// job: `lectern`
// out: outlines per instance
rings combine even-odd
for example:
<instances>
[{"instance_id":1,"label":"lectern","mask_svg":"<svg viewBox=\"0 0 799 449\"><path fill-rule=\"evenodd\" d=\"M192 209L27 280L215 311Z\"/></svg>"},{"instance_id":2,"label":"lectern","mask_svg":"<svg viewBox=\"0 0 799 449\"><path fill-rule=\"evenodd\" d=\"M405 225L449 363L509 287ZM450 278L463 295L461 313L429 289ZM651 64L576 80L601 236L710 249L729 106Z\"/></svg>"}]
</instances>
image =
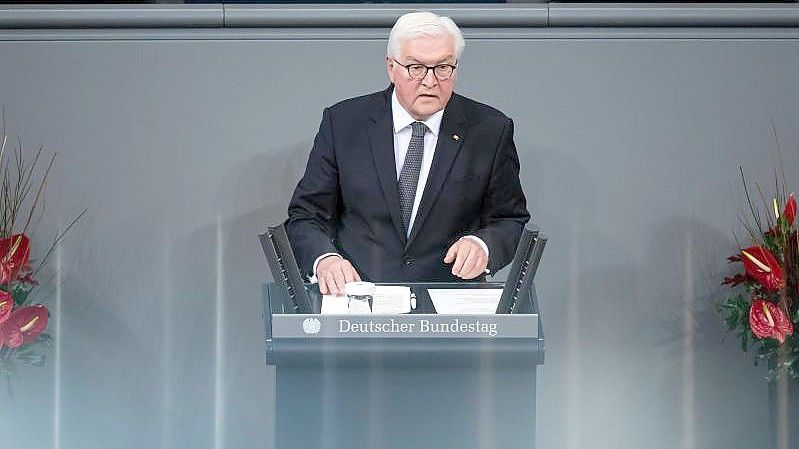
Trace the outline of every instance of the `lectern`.
<instances>
[{"instance_id":1,"label":"lectern","mask_svg":"<svg viewBox=\"0 0 799 449\"><path fill-rule=\"evenodd\" d=\"M308 294L313 313L302 313L286 308L285 290L277 284L265 284L266 363L276 367L276 449L320 448L325 449L436 449L533 448L535 440L536 368L544 362L544 339L534 285L530 283L520 292L512 314L478 315L438 315L428 293L428 289L490 288L503 289L504 283L443 283L407 284L418 298L417 309L410 314L394 315L320 315L321 297L312 291Z\"/></svg>"}]
</instances>

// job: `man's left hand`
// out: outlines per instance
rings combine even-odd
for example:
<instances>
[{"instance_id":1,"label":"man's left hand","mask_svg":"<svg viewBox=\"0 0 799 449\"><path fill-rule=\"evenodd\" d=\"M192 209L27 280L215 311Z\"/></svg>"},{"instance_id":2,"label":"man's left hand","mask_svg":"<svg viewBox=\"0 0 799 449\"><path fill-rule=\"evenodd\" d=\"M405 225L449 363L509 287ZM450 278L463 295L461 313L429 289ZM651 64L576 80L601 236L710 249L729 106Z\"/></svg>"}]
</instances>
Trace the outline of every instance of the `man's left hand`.
<instances>
[{"instance_id":1,"label":"man's left hand","mask_svg":"<svg viewBox=\"0 0 799 449\"><path fill-rule=\"evenodd\" d=\"M488 263L488 256L478 243L469 238L461 238L450 247L447 252L444 259L444 263L453 263L452 268L452 274L463 279L472 279L484 274Z\"/></svg>"}]
</instances>

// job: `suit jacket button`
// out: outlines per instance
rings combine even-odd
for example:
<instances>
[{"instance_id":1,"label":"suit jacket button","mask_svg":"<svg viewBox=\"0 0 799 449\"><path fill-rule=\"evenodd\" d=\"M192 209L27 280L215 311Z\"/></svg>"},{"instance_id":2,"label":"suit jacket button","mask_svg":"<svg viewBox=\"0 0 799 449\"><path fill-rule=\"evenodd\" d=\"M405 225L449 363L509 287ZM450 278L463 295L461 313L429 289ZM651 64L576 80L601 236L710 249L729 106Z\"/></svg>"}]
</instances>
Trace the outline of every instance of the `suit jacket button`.
<instances>
[{"instance_id":1,"label":"suit jacket button","mask_svg":"<svg viewBox=\"0 0 799 449\"><path fill-rule=\"evenodd\" d=\"M413 260L409 258L408 258L404 260L404 264L409 267L413 265Z\"/></svg>"}]
</instances>

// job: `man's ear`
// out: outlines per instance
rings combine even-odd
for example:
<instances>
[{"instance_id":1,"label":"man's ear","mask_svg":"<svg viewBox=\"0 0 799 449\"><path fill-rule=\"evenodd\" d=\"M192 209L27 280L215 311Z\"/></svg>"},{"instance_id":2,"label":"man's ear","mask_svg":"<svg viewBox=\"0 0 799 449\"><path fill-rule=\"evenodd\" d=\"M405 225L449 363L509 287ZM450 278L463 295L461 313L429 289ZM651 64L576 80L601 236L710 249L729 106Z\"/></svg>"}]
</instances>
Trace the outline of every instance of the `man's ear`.
<instances>
[{"instance_id":1,"label":"man's ear","mask_svg":"<svg viewBox=\"0 0 799 449\"><path fill-rule=\"evenodd\" d=\"M386 65L388 76L392 84L395 84L394 75L394 73L393 69L395 64L394 59L387 55L385 59L386 59Z\"/></svg>"}]
</instances>

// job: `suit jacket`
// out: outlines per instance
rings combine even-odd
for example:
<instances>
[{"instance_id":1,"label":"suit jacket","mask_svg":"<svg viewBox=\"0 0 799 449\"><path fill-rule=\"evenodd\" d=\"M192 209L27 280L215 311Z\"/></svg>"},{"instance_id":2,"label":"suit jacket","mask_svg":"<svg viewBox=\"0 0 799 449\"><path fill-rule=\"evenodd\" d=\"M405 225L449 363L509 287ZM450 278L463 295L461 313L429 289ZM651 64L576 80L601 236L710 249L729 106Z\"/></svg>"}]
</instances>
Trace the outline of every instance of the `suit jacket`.
<instances>
[{"instance_id":1,"label":"suit jacket","mask_svg":"<svg viewBox=\"0 0 799 449\"><path fill-rule=\"evenodd\" d=\"M328 252L340 253L351 262L364 280L376 282L451 281L461 280L451 274L451 266L443 263L448 247L463 235L477 235L487 244L490 254L488 267L493 273L511 261L522 230L529 217L519 179L519 162L513 139L513 121L497 110L454 93L444 111L431 169L410 235L407 239L402 229L394 152L390 86L387 90L343 101L325 110L304 175L297 187L288 208L287 231L301 270L310 274L316 257Z\"/></svg>"}]
</instances>

